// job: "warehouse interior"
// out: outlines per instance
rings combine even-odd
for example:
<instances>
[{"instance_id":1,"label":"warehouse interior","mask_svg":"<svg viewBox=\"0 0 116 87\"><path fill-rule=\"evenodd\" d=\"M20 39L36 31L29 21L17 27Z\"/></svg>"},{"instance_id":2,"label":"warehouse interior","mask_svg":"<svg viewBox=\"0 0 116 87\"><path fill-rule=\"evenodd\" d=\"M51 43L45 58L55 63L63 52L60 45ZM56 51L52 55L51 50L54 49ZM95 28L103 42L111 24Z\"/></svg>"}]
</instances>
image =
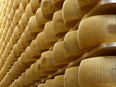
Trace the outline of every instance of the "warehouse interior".
<instances>
[{"instance_id":1,"label":"warehouse interior","mask_svg":"<svg viewBox=\"0 0 116 87\"><path fill-rule=\"evenodd\" d=\"M0 87L116 87L116 0L0 0Z\"/></svg>"}]
</instances>

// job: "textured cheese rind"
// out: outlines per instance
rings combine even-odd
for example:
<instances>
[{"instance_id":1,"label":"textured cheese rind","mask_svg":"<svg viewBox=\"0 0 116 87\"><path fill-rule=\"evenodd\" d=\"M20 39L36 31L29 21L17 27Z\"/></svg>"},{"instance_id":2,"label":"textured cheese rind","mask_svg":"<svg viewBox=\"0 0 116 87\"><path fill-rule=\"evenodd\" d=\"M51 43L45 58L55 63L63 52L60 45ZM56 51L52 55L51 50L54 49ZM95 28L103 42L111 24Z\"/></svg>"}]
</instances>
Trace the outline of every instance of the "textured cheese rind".
<instances>
[{"instance_id":1,"label":"textured cheese rind","mask_svg":"<svg viewBox=\"0 0 116 87\"><path fill-rule=\"evenodd\" d=\"M87 50L90 50L99 45L103 43L111 42L115 42L116 40L116 23L115 25L116 20L116 16L114 15L99 15L91 17L90 17L83 20L82 20L78 29L79 29L78 32L78 36L77 36L80 47L83 49L83 48Z\"/></svg>"},{"instance_id":2,"label":"textured cheese rind","mask_svg":"<svg viewBox=\"0 0 116 87\"><path fill-rule=\"evenodd\" d=\"M39 0L30 0L31 5L33 13L34 11L34 14L39 7L40 7L40 3Z\"/></svg>"},{"instance_id":3,"label":"textured cheese rind","mask_svg":"<svg viewBox=\"0 0 116 87\"><path fill-rule=\"evenodd\" d=\"M39 8L38 9L36 13L36 17L38 25L41 29L45 29L44 28L45 23L49 21L50 20L48 20L43 16L41 7Z\"/></svg>"},{"instance_id":4,"label":"textured cheese rind","mask_svg":"<svg viewBox=\"0 0 116 87\"><path fill-rule=\"evenodd\" d=\"M54 65L52 59L52 51L45 51L47 52L43 52L41 56L41 61L40 65L43 71L47 73L49 73L53 72L57 70Z\"/></svg>"},{"instance_id":5,"label":"textured cheese rind","mask_svg":"<svg viewBox=\"0 0 116 87\"><path fill-rule=\"evenodd\" d=\"M75 59L82 55L84 53L82 49L80 49L77 38L77 34L78 30L73 30L75 31L71 31L66 34L64 40L64 51L63 51L66 59L71 60Z\"/></svg>"},{"instance_id":6,"label":"textured cheese rind","mask_svg":"<svg viewBox=\"0 0 116 87\"><path fill-rule=\"evenodd\" d=\"M55 66L59 68L59 67L63 67L64 65L68 64L69 61L67 60L66 59L63 52L64 46L64 42L62 41L60 41L56 43L55 44L53 48L53 62Z\"/></svg>"},{"instance_id":7,"label":"textured cheese rind","mask_svg":"<svg viewBox=\"0 0 116 87\"><path fill-rule=\"evenodd\" d=\"M42 0L41 5L42 13L43 15L46 19L51 20L54 12L55 12L55 10L53 6L50 1L51 0Z\"/></svg>"},{"instance_id":8,"label":"textured cheese rind","mask_svg":"<svg viewBox=\"0 0 116 87\"><path fill-rule=\"evenodd\" d=\"M66 69L64 77L64 87L80 87L78 83L78 67L72 67L67 69Z\"/></svg>"},{"instance_id":9,"label":"textured cheese rind","mask_svg":"<svg viewBox=\"0 0 116 87\"><path fill-rule=\"evenodd\" d=\"M100 0L77 0L78 6L78 7L84 11L88 11L92 9Z\"/></svg>"},{"instance_id":10,"label":"textured cheese rind","mask_svg":"<svg viewBox=\"0 0 116 87\"><path fill-rule=\"evenodd\" d=\"M79 70L79 74L78 72L79 79L78 77L79 81L80 87L111 87L116 86L116 77L115 79L116 73L115 74L116 70L116 61L115 63L116 59L116 56L106 56L104 57L95 57L88 59L83 60L80 65Z\"/></svg>"},{"instance_id":11,"label":"textured cheese rind","mask_svg":"<svg viewBox=\"0 0 116 87\"><path fill-rule=\"evenodd\" d=\"M54 83L54 79L48 79L50 80L46 80L45 85L45 87L54 87L53 84Z\"/></svg>"},{"instance_id":12,"label":"textured cheese rind","mask_svg":"<svg viewBox=\"0 0 116 87\"><path fill-rule=\"evenodd\" d=\"M28 28L30 32L30 33L34 34L35 32L35 34L42 31L43 30L39 28L38 25L36 18L36 16L32 16L29 20L28 24L29 28Z\"/></svg>"},{"instance_id":13,"label":"textured cheese rind","mask_svg":"<svg viewBox=\"0 0 116 87\"><path fill-rule=\"evenodd\" d=\"M37 41L37 46L41 53L42 52L46 50L50 48L48 46L45 42L45 40L44 33L42 32L38 34L36 40L37 40L36 43Z\"/></svg>"},{"instance_id":14,"label":"textured cheese rind","mask_svg":"<svg viewBox=\"0 0 116 87\"><path fill-rule=\"evenodd\" d=\"M54 23L51 21L49 22L48 22L45 24L44 31L43 30L45 38L45 42L50 46L54 45L56 41L57 43L58 40L58 36L57 38L54 32L52 24Z\"/></svg>"},{"instance_id":15,"label":"textured cheese rind","mask_svg":"<svg viewBox=\"0 0 116 87\"><path fill-rule=\"evenodd\" d=\"M75 2L78 0L65 0L63 5L62 12L63 20L66 25L70 27L72 27L77 24L82 17L83 17L84 13L85 12L83 12L78 8L78 4Z\"/></svg>"},{"instance_id":16,"label":"textured cheese rind","mask_svg":"<svg viewBox=\"0 0 116 87\"><path fill-rule=\"evenodd\" d=\"M38 87L45 87L45 83L41 84L39 84Z\"/></svg>"},{"instance_id":17,"label":"textured cheese rind","mask_svg":"<svg viewBox=\"0 0 116 87\"><path fill-rule=\"evenodd\" d=\"M32 12L32 8L30 3L29 3L26 8L25 12L27 16L28 19L35 14Z\"/></svg>"},{"instance_id":18,"label":"textured cheese rind","mask_svg":"<svg viewBox=\"0 0 116 87\"><path fill-rule=\"evenodd\" d=\"M66 26L63 20L62 15L62 10L58 10L60 11L55 12L53 16L53 21L52 19L53 23L53 27L55 34L55 35L60 37L65 35L65 34L70 28Z\"/></svg>"},{"instance_id":19,"label":"textured cheese rind","mask_svg":"<svg viewBox=\"0 0 116 87\"><path fill-rule=\"evenodd\" d=\"M60 76L56 76L54 80L53 87L64 87L64 75L58 75Z\"/></svg>"}]
</instances>

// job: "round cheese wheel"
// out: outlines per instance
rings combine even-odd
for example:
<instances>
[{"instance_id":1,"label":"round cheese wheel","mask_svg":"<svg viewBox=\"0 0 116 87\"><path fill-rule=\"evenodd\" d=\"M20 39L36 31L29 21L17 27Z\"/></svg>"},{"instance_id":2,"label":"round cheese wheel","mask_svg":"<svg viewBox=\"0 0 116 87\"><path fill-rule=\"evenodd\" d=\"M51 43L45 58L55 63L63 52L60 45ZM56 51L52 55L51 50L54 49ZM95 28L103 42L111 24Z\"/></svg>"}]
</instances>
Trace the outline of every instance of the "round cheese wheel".
<instances>
[{"instance_id":1,"label":"round cheese wheel","mask_svg":"<svg viewBox=\"0 0 116 87\"><path fill-rule=\"evenodd\" d=\"M28 24L29 28L28 28L30 32L30 33L34 34L38 34L37 33L42 31L43 30L39 28L38 25L36 18L36 16L32 16L29 20Z\"/></svg>"},{"instance_id":2,"label":"round cheese wheel","mask_svg":"<svg viewBox=\"0 0 116 87\"><path fill-rule=\"evenodd\" d=\"M52 4L58 9L61 9L63 4L65 0L51 0Z\"/></svg>"},{"instance_id":3,"label":"round cheese wheel","mask_svg":"<svg viewBox=\"0 0 116 87\"><path fill-rule=\"evenodd\" d=\"M79 81L80 87L112 87L116 85L116 77L115 79L116 72L115 74L116 70L116 61L115 63L116 57L114 56L107 56L103 57L97 57L86 59L82 61L79 68L79 74L78 72L79 79L78 77Z\"/></svg>"},{"instance_id":4,"label":"round cheese wheel","mask_svg":"<svg viewBox=\"0 0 116 87\"><path fill-rule=\"evenodd\" d=\"M79 31L75 30L73 31L71 31L66 34L64 40L64 50L63 51L66 59L71 60L73 60L79 57L83 54L84 54L83 50L81 49L80 49L77 39L77 32Z\"/></svg>"},{"instance_id":5,"label":"round cheese wheel","mask_svg":"<svg viewBox=\"0 0 116 87\"><path fill-rule=\"evenodd\" d=\"M38 87L45 87L45 86L44 82L43 84L39 84Z\"/></svg>"},{"instance_id":6,"label":"round cheese wheel","mask_svg":"<svg viewBox=\"0 0 116 87\"><path fill-rule=\"evenodd\" d=\"M45 87L54 87L53 82L54 84L54 79L50 79L45 82Z\"/></svg>"},{"instance_id":7,"label":"round cheese wheel","mask_svg":"<svg viewBox=\"0 0 116 87\"><path fill-rule=\"evenodd\" d=\"M20 16L20 18L25 11L23 7L22 3L20 3L19 7L19 11L20 15L19 13Z\"/></svg>"},{"instance_id":8,"label":"round cheese wheel","mask_svg":"<svg viewBox=\"0 0 116 87\"><path fill-rule=\"evenodd\" d=\"M52 73L56 71L57 70L53 63L52 58L52 51L45 51L47 52L43 52L41 56L41 60L40 65L44 72L48 73Z\"/></svg>"},{"instance_id":9,"label":"round cheese wheel","mask_svg":"<svg viewBox=\"0 0 116 87\"><path fill-rule=\"evenodd\" d=\"M13 2L12 8L15 12L17 10L21 1L22 0L17 0Z\"/></svg>"},{"instance_id":10,"label":"round cheese wheel","mask_svg":"<svg viewBox=\"0 0 116 87\"><path fill-rule=\"evenodd\" d=\"M18 45L16 43L13 48L13 50L15 54L15 56L19 57L20 55L19 48L18 50Z\"/></svg>"},{"instance_id":11,"label":"round cheese wheel","mask_svg":"<svg viewBox=\"0 0 116 87\"><path fill-rule=\"evenodd\" d=\"M54 80L53 87L64 87L64 75L58 75L60 76L56 76Z\"/></svg>"},{"instance_id":12,"label":"round cheese wheel","mask_svg":"<svg viewBox=\"0 0 116 87\"><path fill-rule=\"evenodd\" d=\"M41 52L40 54L38 47L37 46L37 40L36 39L32 41L30 46L31 54L31 55L33 59L37 59L41 56Z\"/></svg>"},{"instance_id":13,"label":"round cheese wheel","mask_svg":"<svg viewBox=\"0 0 116 87\"><path fill-rule=\"evenodd\" d=\"M21 0L21 2L23 6L24 9L26 9L27 4L31 1L29 0Z\"/></svg>"},{"instance_id":14,"label":"round cheese wheel","mask_svg":"<svg viewBox=\"0 0 116 87\"><path fill-rule=\"evenodd\" d=\"M28 20L26 13L25 12L22 16L20 21L21 21L23 27L25 28L27 26Z\"/></svg>"},{"instance_id":15,"label":"round cheese wheel","mask_svg":"<svg viewBox=\"0 0 116 87\"><path fill-rule=\"evenodd\" d=\"M41 6L40 9L39 7L36 13L36 17L39 28L44 29L44 27L45 23L49 21L50 20L45 19L44 15L43 17Z\"/></svg>"},{"instance_id":16,"label":"round cheese wheel","mask_svg":"<svg viewBox=\"0 0 116 87\"><path fill-rule=\"evenodd\" d=\"M35 14L37 10L40 6L40 1L42 0L30 0L31 5L32 9L32 10Z\"/></svg>"},{"instance_id":17,"label":"round cheese wheel","mask_svg":"<svg viewBox=\"0 0 116 87\"><path fill-rule=\"evenodd\" d=\"M86 49L87 51L92 49L103 43L111 42L115 42L116 40L116 28L115 30L116 24L115 25L116 20L116 16L114 15L99 15L91 17L90 17L83 20L82 20L78 29L79 29L78 32L78 38L77 36L79 44L82 49Z\"/></svg>"},{"instance_id":18,"label":"round cheese wheel","mask_svg":"<svg viewBox=\"0 0 116 87\"><path fill-rule=\"evenodd\" d=\"M78 67L72 67L67 69L66 69L64 77L64 87L80 87L78 81Z\"/></svg>"},{"instance_id":19,"label":"round cheese wheel","mask_svg":"<svg viewBox=\"0 0 116 87\"><path fill-rule=\"evenodd\" d=\"M22 34L24 32L25 28L23 26L21 21L19 21L18 28L20 34Z\"/></svg>"},{"instance_id":20,"label":"round cheese wheel","mask_svg":"<svg viewBox=\"0 0 116 87\"><path fill-rule=\"evenodd\" d=\"M21 16L21 14L19 10L16 10L15 14L14 19L16 22L20 22L19 21L21 18L20 14Z\"/></svg>"},{"instance_id":21,"label":"round cheese wheel","mask_svg":"<svg viewBox=\"0 0 116 87\"><path fill-rule=\"evenodd\" d=\"M42 0L41 5L42 12L44 17L49 20L51 20L55 11L54 7L51 3L50 0Z\"/></svg>"},{"instance_id":22,"label":"round cheese wheel","mask_svg":"<svg viewBox=\"0 0 116 87\"><path fill-rule=\"evenodd\" d=\"M62 10L55 12L53 16L53 28L56 36L61 37L65 35L65 34L70 28L65 25L63 21L62 14Z\"/></svg>"},{"instance_id":23,"label":"round cheese wheel","mask_svg":"<svg viewBox=\"0 0 116 87\"><path fill-rule=\"evenodd\" d=\"M45 43L45 40L44 33L42 32L38 34L36 39L37 41L36 42L38 43L36 43L39 50L41 52L45 51L49 49L48 45Z\"/></svg>"},{"instance_id":24,"label":"round cheese wheel","mask_svg":"<svg viewBox=\"0 0 116 87\"><path fill-rule=\"evenodd\" d=\"M60 41L56 43L53 48L53 62L55 66L59 68L59 67L63 67L64 65L68 64L69 61L67 60L66 59L63 52L64 46L64 42L62 41Z\"/></svg>"},{"instance_id":25,"label":"round cheese wheel","mask_svg":"<svg viewBox=\"0 0 116 87\"><path fill-rule=\"evenodd\" d=\"M55 44L55 42L59 41L58 40L58 37L56 37L54 32L52 24L54 23L51 21L49 23L48 21L45 25L44 29L43 33L44 31L45 41L49 46L50 47Z\"/></svg>"},{"instance_id":26,"label":"round cheese wheel","mask_svg":"<svg viewBox=\"0 0 116 87\"><path fill-rule=\"evenodd\" d=\"M27 16L28 19L35 14L32 12L32 8L30 3L29 3L26 8L25 12Z\"/></svg>"},{"instance_id":27,"label":"round cheese wheel","mask_svg":"<svg viewBox=\"0 0 116 87\"><path fill-rule=\"evenodd\" d=\"M78 6L80 9L87 12L91 10L100 0L77 0Z\"/></svg>"},{"instance_id":28,"label":"round cheese wheel","mask_svg":"<svg viewBox=\"0 0 116 87\"><path fill-rule=\"evenodd\" d=\"M66 25L70 27L72 27L78 23L84 15L84 11L83 13L78 7L78 4L75 2L78 0L65 0L63 5L62 12L63 20ZM72 9L73 9L73 10L72 11Z\"/></svg>"},{"instance_id":29,"label":"round cheese wheel","mask_svg":"<svg viewBox=\"0 0 116 87\"><path fill-rule=\"evenodd\" d=\"M25 51L25 48L22 44L21 39L19 39L17 44L18 46L19 52L21 53Z\"/></svg>"},{"instance_id":30,"label":"round cheese wheel","mask_svg":"<svg viewBox=\"0 0 116 87\"><path fill-rule=\"evenodd\" d=\"M6 49L9 54L10 54L11 50L12 50L14 45L13 44L11 40L10 40L8 44L7 45Z\"/></svg>"}]
</instances>

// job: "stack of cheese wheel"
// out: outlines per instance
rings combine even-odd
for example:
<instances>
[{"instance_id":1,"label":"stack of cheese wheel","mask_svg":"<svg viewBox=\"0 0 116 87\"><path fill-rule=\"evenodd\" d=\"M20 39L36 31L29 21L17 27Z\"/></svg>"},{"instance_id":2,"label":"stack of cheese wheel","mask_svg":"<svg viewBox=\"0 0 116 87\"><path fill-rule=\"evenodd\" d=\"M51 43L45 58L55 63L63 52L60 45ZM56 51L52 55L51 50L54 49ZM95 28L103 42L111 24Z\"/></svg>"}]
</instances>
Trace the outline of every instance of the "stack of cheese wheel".
<instances>
[{"instance_id":1,"label":"stack of cheese wheel","mask_svg":"<svg viewBox=\"0 0 116 87\"><path fill-rule=\"evenodd\" d=\"M58 75L60 76L56 76L54 80L53 87L64 87L64 75Z\"/></svg>"},{"instance_id":2,"label":"stack of cheese wheel","mask_svg":"<svg viewBox=\"0 0 116 87\"><path fill-rule=\"evenodd\" d=\"M38 87L45 87L45 83L41 84L39 84Z\"/></svg>"},{"instance_id":3,"label":"stack of cheese wheel","mask_svg":"<svg viewBox=\"0 0 116 87\"><path fill-rule=\"evenodd\" d=\"M57 10L62 8L62 6L65 0L50 0L53 5L55 6Z\"/></svg>"},{"instance_id":4,"label":"stack of cheese wheel","mask_svg":"<svg viewBox=\"0 0 116 87\"><path fill-rule=\"evenodd\" d=\"M43 30L39 28L38 25L36 18L36 16L32 16L29 20L28 24L29 28L28 28L30 33L31 33L36 35L37 33L42 31Z\"/></svg>"},{"instance_id":5,"label":"stack of cheese wheel","mask_svg":"<svg viewBox=\"0 0 116 87\"><path fill-rule=\"evenodd\" d=\"M70 27L72 27L78 23L81 19L85 13L80 10L80 7L79 9L77 2L76 4L77 0L65 0L63 6L62 10L63 20L66 25ZM73 9L73 10L72 11L72 9Z\"/></svg>"},{"instance_id":6,"label":"stack of cheese wheel","mask_svg":"<svg viewBox=\"0 0 116 87\"><path fill-rule=\"evenodd\" d=\"M66 69L64 77L64 87L79 87L78 80L78 67L76 66L77 67L73 67Z\"/></svg>"},{"instance_id":7,"label":"stack of cheese wheel","mask_svg":"<svg viewBox=\"0 0 116 87\"><path fill-rule=\"evenodd\" d=\"M116 77L115 79L116 71L116 64L115 59L116 61L116 56L106 56L104 57L96 57L83 60L80 65L79 70L79 75L78 73L79 79L79 83L80 87L115 87L116 85ZM87 72L88 71L90 72Z\"/></svg>"},{"instance_id":8,"label":"stack of cheese wheel","mask_svg":"<svg viewBox=\"0 0 116 87\"><path fill-rule=\"evenodd\" d=\"M62 17L62 10L58 10L60 11L55 12L53 16L53 28L56 36L61 37L65 35L65 34L70 28L65 25Z\"/></svg>"},{"instance_id":9,"label":"stack of cheese wheel","mask_svg":"<svg viewBox=\"0 0 116 87\"><path fill-rule=\"evenodd\" d=\"M48 79L50 80L46 80L45 85L45 87L54 87L53 84L54 83L54 79Z\"/></svg>"},{"instance_id":10,"label":"stack of cheese wheel","mask_svg":"<svg viewBox=\"0 0 116 87\"><path fill-rule=\"evenodd\" d=\"M51 4L50 0L42 0L41 5L41 7L43 15L46 19L51 20L54 12L55 12L54 6Z\"/></svg>"},{"instance_id":11,"label":"stack of cheese wheel","mask_svg":"<svg viewBox=\"0 0 116 87\"><path fill-rule=\"evenodd\" d=\"M35 14L33 12L32 9L31 4L29 3L26 8L25 12L26 14L28 19Z\"/></svg>"},{"instance_id":12,"label":"stack of cheese wheel","mask_svg":"<svg viewBox=\"0 0 116 87\"><path fill-rule=\"evenodd\" d=\"M31 5L33 13L36 13L36 11L40 6L41 0L30 0Z\"/></svg>"},{"instance_id":13,"label":"stack of cheese wheel","mask_svg":"<svg viewBox=\"0 0 116 87\"><path fill-rule=\"evenodd\" d=\"M90 50L103 43L111 42L115 42L116 40L116 27L115 29L116 25L115 23L116 21L116 16L114 15L96 15L98 16L93 16L85 19L81 21L78 32L78 38L77 36L79 44L82 49Z\"/></svg>"},{"instance_id":14,"label":"stack of cheese wheel","mask_svg":"<svg viewBox=\"0 0 116 87\"><path fill-rule=\"evenodd\" d=\"M36 40L37 40L36 43L37 41L37 46L40 52L42 52L50 48L48 46L45 42L45 40L44 33L42 32L38 34Z\"/></svg>"},{"instance_id":15,"label":"stack of cheese wheel","mask_svg":"<svg viewBox=\"0 0 116 87\"><path fill-rule=\"evenodd\" d=\"M77 0L78 6L80 9L87 12L91 10L100 0Z\"/></svg>"},{"instance_id":16,"label":"stack of cheese wheel","mask_svg":"<svg viewBox=\"0 0 116 87\"><path fill-rule=\"evenodd\" d=\"M62 41L60 41L56 43L53 48L53 54L52 52L53 56L53 61L54 65L58 68L60 68L69 63L68 59L67 61L66 59L63 52L64 46L64 42Z\"/></svg>"},{"instance_id":17,"label":"stack of cheese wheel","mask_svg":"<svg viewBox=\"0 0 116 87\"><path fill-rule=\"evenodd\" d=\"M41 7L39 8L38 9L36 13L36 17L38 25L39 28L44 29L44 27L45 23L49 21L50 20L48 20L43 16Z\"/></svg>"},{"instance_id":18,"label":"stack of cheese wheel","mask_svg":"<svg viewBox=\"0 0 116 87\"><path fill-rule=\"evenodd\" d=\"M48 45L50 47L54 45L54 43L58 41L58 37L56 37L54 32L52 24L54 23L51 21L49 23L48 21L45 25L44 29L43 33L44 31L45 41Z\"/></svg>"},{"instance_id":19,"label":"stack of cheese wheel","mask_svg":"<svg viewBox=\"0 0 116 87\"><path fill-rule=\"evenodd\" d=\"M81 50L78 44L77 38L77 34L78 30L73 30L75 31L71 31L66 34L64 40L64 52L65 58L69 60L73 60L77 58L83 54L84 54L83 50Z\"/></svg>"},{"instance_id":20,"label":"stack of cheese wheel","mask_svg":"<svg viewBox=\"0 0 116 87\"><path fill-rule=\"evenodd\" d=\"M44 72L48 73L52 73L57 70L54 65L52 59L52 51L45 51L47 52L43 52L41 56L41 60L40 65Z\"/></svg>"}]
</instances>

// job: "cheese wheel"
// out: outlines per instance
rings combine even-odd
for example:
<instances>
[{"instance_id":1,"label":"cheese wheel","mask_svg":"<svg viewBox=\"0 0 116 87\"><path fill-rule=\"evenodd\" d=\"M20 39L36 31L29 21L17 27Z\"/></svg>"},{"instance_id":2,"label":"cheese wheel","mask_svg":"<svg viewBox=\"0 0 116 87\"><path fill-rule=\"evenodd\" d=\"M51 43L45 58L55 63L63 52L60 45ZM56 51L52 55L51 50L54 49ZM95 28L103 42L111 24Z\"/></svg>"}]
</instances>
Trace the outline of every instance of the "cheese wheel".
<instances>
[{"instance_id":1,"label":"cheese wheel","mask_svg":"<svg viewBox=\"0 0 116 87\"><path fill-rule=\"evenodd\" d=\"M13 48L13 50L15 54L15 56L19 57L20 55L19 51L18 46L16 43Z\"/></svg>"},{"instance_id":2,"label":"cheese wheel","mask_svg":"<svg viewBox=\"0 0 116 87\"><path fill-rule=\"evenodd\" d=\"M54 6L51 4L50 0L42 0L41 5L41 7L43 15L46 19L51 20L54 12L55 12Z\"/></svg>"},{"instance_id":3,"label":"cheese wheel","mask_svg":"<svg viewBox=\"0 0 116 87\"><path fill-rule=\"evenodd\" d=\"M35 40L37 39L33 40L30 46L31 53L31 57L34 59L38 59L41 55L41 53L40 53L38 48L37 45L37 40Z\"/></svg>"},{"instance_id":4,"label":"cheese wheel","mask_svg":"<svg viewBox=\"0 0 116 87\"><path fill-rule=\"evenodd\" d=\"M39 7L36 13L36 17L39 28L44 29L44 27L45 23L49 21L50 20L45 19L44 15L43 17L41 6L40 9Z\"/></svg>"},{"instance_id":5,"label":"cheese wheel","mask_svg":"<svg viewBox=\"0 0 116 87\"><path fill-rule=\"evenodd\" d=\"M60 76L56 76L54 80L53 87L64 87L64 75L58 75Z\"/></svg>"},{"instance_id":6,"label":"cheese wheel","mask_svg":"<svg viewBox=\"0 0 116 87\"><path fill-rule=\"evenodd\" d=\"M41 56L41 60L40 65L44 72L48 73L52 73L56 71L57 70L53 63L52 58L52 51L45 51L47 52L43 52Z\"/></svg>"},{"instance_id":7,"label":"cheese wheel","mask_svg":"<svg viewBox=\"0 0 116 87\"><path fill-rule=\"evenodd\" d=\"M22 34L23 33L25 29L21 21L19 21L18 28L20 34Z\"/></svg>"},{"instance_id":8,"label":"cheese wheel","mask_svg":"<svg viewBox=\"0 0 116 87\"><path fill-rule=\"evenodd\" d=\"M10 40L8 44L7 45L6 49L9 54L10 54L11 51L14 45L13 44L11 40Z\"/></svg>"},{"instance_id":9,"label":"cheese wheel","mask_svg":"<svg viewBox=\"0 0 116 87\"><path fill-rule=\"evenodd\" d=\"M44 82L43 84L39 84L38 87L45 87L45 86Z\"/></svg>"},{"instance_id":10,"label":"cheese wheel","mask_svg":"<svg viewBox=\"0 0 116 87\"><path fill-rule=\"evenodd\" d=\"M64 65L68 64L69 61L67 60L66 59L63 52L64 46L64 42L62 41L60 41L56 43L53 48L53 62L55 66L59 68L59 67L63 67Z\"/></svg>"},{"instance_id":11,"label":"cheese wheel","mask_svg":"<svg viewBox=\"0 0 116 87\"><path fill-rule=\"evenodd\" d=\"M37 44L36 42L38 48L40 52L46 51L46 50L50 48L48 46L45 42L45 40L44 33L42 32L38 34L36 39L37 41L36 40Z\"/></svg>"},{"instance_id":12,"label":"cheese wheel","mask_svg":"<svg viewBox=\"0 0 116 87\"><path fill-rule=\"evenodd\" d=\"M32 12L32 8L30 3L29 3L26 8L25 12L27 16L28 19L35 14Z\"/></svg>"},{"instance_id":13,"label":"cheese wheel","mask_svg":"<svg viewBox=\"0 0 116 87\"><path fill-rule=\"evenodd\" d=\"M17 1L14 0L13 5L12 7L15 12L18 8L21 1L22 0L15 0Z\"/></svg>"},{"instance_id":14,"label":"cheese wheel","mask_svg":"<svg viewBox=\"0 0 116 87\"><path fill-rule=\"evenodd\" d=\"M29 28L28 28L30 32L30 33L34 34L38 34L37 33L42 31L43 30L39 28L38 25L36 18L36 16L32 16L29 20L28 24Z\"/></svg>"},{"instance_id":15,"label":"cheese wheel","mask_svg":"<svg viewBox=\"0 0 116 87\"><path fill-rule=\"evenodd\" d=\"M51 20L49 23L48 21L45 25L44 29L43 33L44 31L45 41L49 46L50 47L55 44L55 42L59 41L58 40L58 37L56 37L52 26L53 22Z\"/></svg>"},{"instance_id":16,"label":"cheese wheel","mask_svg":"<svg viewBox=\"0 0 116 87\"><path fill-rule=\"evenodd\" d=\"M19 12L20 14L18 15L22 16L22 15L25 11L23 7L22 3L20 3L19 8Z\"/></svg>"},{"instance_id":17,"label":"cheese wheel","mask_svg":"<svg viewBox=\"0 0 116 87\"><path fill-rule=\"evenodd\" d=\"M103 57L97 57L86 59L82 61L79 68L79 74L78 72L79 79L78 77L79 81L80 87L112 87L116 85L116 77L115 79L116 72L115 74L116 70L116 61L115 63L116 57L114 56L107 56ZM89 72L86 71L90 70L89 71Z\"/></svg>"},{"instance_id":18,"label":"cheese wheel","mask_svg":"<svg viewBox=\"0 0 116 87\"><path fill-rule=\"evenodd\" d=\"M103 43L111 42L115 42L116 40L116 32L115 28L116 24L115 25L116 20L116 16L114 15L97 15L99 16L95 16L87 18L81 21L79 28L78 34L78 38L77 36L79 44L82 49L86 49L87 51L92 49Z\"/></svg>"},{"instance_id":19,"label":"cheese wheel","mask_svg":"<svg viewBox=\"0 0 116 87\"><path fill-rule=\"evenodd\" d=\"M33 13L36 13L37 10L40 6L40 1L42 0L30 0L31 5Z\"/></svg>"},{"instance_id":20,"label":"cheese wheel","mask_svg":"<svg viewBox=\"0 0 116 87\"><path fill-rule=\"evenodd\" d=\"M77 0L78 6L80 9L87 12L91 10L100 0Z\"/></svg>"},{"instance_id":21,"label":"cheese wheel","mask_svg":"<svg viewBox=\"0 0 116 87\"><path fill-rule=\"evenodd\" d=\"M55 79L50 79L45 82L45 87L55 87L53 86L54 80Z\"/></svg>"},{"instance_id":22,"label":"cheese wheel","mask_svg":"<svg viewBox=\"0 0 116 87\"><path fill-rule=\"evenodd\" d=\"M15 13L14 19L16 22L20 22L19 21L21 18L20 14L21 16L21 14L19 10L18 9Z\"/></svg>"},{"instance_id":23,"label":"cheese wheel","mask_svg":"<svg viewBox=\"0 0 116 87\"><path fill-rule=\"evenodd\" d=\"M27 4L31 1L29 0L21 0L21 2L23 6L24 9L26 9Z\"/></svg>"},{"instance_id":24,"label":"cheese wheel","mask_svg":"<svg viewBox=\"0 0 116 87\"><path fill-rule=\"evenodd\" d=\"M32 34L29 30L29 27L27 25L25 29L25 33L26 41L30 43L32 43L30 42L36 38L36 34Z\"/></svg>"},{"instance_id":25,"label":"cheese wheel","mask_svg":"<svg viewBox=\"0 0 116 87\"><path fill-rule=\"evenodd\" d=\"M67 69L66 69L64 77L64 87L80 87L78 81L78 67L72 67Z\"/></svg>"},{"instance_id":26,"label":"cheese wheel","mask_svg":"<svg viewBox=\"0 0 116 87\"><path fill-rule=\"evenodd\" d=\"M23 27L25 28L27 26L28 20L26 13L24 13L21 18L21 22Z\"/></svg>"},{"instance_id":27,"label":"cheese wheel","mask_svg":"<svg viewBox=\"0 0 116 87\"><path fill-rule=\"evenodd\" d=\"M63 20L66 25L70 27L72 27L78 23L80 21L84 14L84 12L83 12L78 8L78 4L75 2L78 0L65 0L63 5L62 12ZM73 10L72 11L72 9L73 9Z\"/></svg>"},{"instance_id":28,"label":"cheese wheel","mask_svg":"<svg viewBox=\"0 0 116 87\"><path fill-rule=\"evenodd\" d=\"M61 9L63 4L65 0L51 0L52 4L58 9Z\"/></svg>"},{"instance_id":29,"label":"cheese wheel","mask_svg":"<svg viewBox=\"0 0 116 87\"><path fill-rule=\"evenodd\" d=\"M77 32L79 31L75 30L73 31L71 31L66 34L64 40L64 50L63 51L66 59L71 60L73 60L79 57L83 54L84 54L84 51L81 49L80 49L77 39Z\"/></svg>"},{"instance_id":30,"label":"cheese wheel","mask_svg":"<svg viewBox=\"0 0 116 87\"><path fill-rule=\"evenodd\" d=\"M65 35L65 34L70 28L65 25L63 21L62 14L62 10L55 12L53 16L53 28L56 36L61 37Z\"/></svg>"},{"instance_id":31,"label":"cheese wheel","mask_svg":"<svg viewBox=\"0 0 116 87\"><path fill-rule=\"evenodd\" d=\"M25 51L25 48L22 44L21 39L19 39L17 44L18 46L19 52L21 53Z\"/></svg>"}]
</instances>

